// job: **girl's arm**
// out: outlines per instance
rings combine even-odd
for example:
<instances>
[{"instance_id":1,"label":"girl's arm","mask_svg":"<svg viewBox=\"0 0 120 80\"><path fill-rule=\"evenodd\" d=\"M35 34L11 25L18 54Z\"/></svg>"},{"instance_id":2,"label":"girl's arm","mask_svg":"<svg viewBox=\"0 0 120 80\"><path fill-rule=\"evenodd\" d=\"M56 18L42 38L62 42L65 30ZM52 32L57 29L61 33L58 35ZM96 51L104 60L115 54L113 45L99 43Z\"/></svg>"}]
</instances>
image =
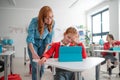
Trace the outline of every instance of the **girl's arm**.
<instances>
[{"instance_id":1,"label":"girl's arm","mask_svg":"<svg viewBox=\"0 0 120 80\"><path fill-rule=\"evenodd\" d=\"M47 59L47 58L51 57L54 53L55 52L56 44L51 44L51 45L50 49L45 52L42 56L39 62L39 64L43 64Z\"/></svg>"},{"instance_id":2,"label":"girl's arm","mask_svg":"<svg viewBox=\"0 0 120 80\"><path fill-rule=\"evenodd\" d=\"M114 40L113 43L115 45L116 45L120 46L120 41L118 41Z\"/></svg>"},{"instance_id":3,"label":"girl's arm","mask_svg":"<svg viewBox=\"0 0 120 80\"><path fill-rule=\"evenodd\" d=\"M81 42L77 45L82 47L82 56L85 60L87 58L87 54L86 49L82 42Z\"/></svg>"}]
</instances>

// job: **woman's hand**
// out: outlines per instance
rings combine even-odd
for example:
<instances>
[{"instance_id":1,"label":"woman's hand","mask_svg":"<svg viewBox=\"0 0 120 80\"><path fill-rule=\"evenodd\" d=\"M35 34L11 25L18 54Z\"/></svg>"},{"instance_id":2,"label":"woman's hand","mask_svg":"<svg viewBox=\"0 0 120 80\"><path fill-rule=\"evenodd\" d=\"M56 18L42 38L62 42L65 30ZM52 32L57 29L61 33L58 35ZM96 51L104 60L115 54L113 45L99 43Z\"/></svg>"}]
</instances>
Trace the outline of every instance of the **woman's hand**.
<instances>
[{"instance_id":1,"label":"woman's hand","mask_svg":"<svg viewBox=\"0 0 120 80\"><path fill-rule=\"evenodd\" d=\"M35 54L32 54L32 58L35 59L39 59L39 55L38 57L37 53L33 53Z\"/></svg>"},{"instance_id":2,"label":"woman's hand","mask_svg":"<svg viewBox=\"0 0 120 80\"><path fill-rule=\"evenodd\" d=\"M46 57L42 57L38 63L41 64L42 64L48 59Z\"/></svg>"}]
</instances>

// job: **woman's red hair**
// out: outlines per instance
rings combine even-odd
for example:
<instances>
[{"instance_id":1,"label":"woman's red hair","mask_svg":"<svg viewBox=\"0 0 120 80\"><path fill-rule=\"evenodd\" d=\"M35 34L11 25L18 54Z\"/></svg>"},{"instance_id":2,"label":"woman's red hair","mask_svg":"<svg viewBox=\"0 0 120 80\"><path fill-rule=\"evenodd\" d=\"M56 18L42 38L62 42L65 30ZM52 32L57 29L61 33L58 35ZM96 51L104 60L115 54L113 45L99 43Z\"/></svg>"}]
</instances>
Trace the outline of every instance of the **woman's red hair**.
<instances>
[{"instance_id":1,"label":"woman's red hair","mask_svg":"<svg viewBox=\"0 0 120 80\"><path fill-rule=\"evenodd\" d=\"M38 19L38 30L41 35L43 34L44 30L44 25L45 27L44 20L49 14L49 13L53 13L51 8L48 6L44 6L44 8L43 6L39 12ZM47 25L48 31L51 32L52 31L53 19L51 23L52 24Z\"/></svg>"}]
</instances>

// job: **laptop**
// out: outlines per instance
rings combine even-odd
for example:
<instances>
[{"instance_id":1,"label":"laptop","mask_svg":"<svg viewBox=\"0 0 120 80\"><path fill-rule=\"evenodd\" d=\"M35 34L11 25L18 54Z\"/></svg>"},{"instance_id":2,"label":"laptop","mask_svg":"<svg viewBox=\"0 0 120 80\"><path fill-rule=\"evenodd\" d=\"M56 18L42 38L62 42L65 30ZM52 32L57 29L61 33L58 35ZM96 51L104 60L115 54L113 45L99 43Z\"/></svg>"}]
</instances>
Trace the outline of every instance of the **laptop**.
<instances>
[{"instance_id":1,"label":"laptop","mask_svg":"<svg viewBox=\"0 0 120 80\"><path fill-rule=\"evenodd\" d=\"M58 61L61 62L69 62L82 61L83 60L82 55L82 47L80 46L61 46L59 49L59 54Z\"/></svg>"}]
</instances>

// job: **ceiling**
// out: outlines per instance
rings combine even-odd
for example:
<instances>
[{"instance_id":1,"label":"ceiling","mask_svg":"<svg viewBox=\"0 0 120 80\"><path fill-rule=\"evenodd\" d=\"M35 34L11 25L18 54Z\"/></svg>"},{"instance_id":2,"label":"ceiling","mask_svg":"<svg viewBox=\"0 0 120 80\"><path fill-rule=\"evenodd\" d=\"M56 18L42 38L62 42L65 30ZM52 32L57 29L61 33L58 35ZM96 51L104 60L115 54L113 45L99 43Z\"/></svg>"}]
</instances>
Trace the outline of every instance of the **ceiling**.
<instances>
[{"instance_id":1,"label":"ceiling","mask_svg":"<svg viewBox=\"0 0 120 80\"><path fill-rule=\"evenodd\" d=\"M87 10L105 1L109 1L107 0L0 0L0 8L17 8L32 9L38 9L43 6L46 5L53 6L51 7L58 8L75 8L79 9L77 8Z\"/></svg>"}]
</instances>

